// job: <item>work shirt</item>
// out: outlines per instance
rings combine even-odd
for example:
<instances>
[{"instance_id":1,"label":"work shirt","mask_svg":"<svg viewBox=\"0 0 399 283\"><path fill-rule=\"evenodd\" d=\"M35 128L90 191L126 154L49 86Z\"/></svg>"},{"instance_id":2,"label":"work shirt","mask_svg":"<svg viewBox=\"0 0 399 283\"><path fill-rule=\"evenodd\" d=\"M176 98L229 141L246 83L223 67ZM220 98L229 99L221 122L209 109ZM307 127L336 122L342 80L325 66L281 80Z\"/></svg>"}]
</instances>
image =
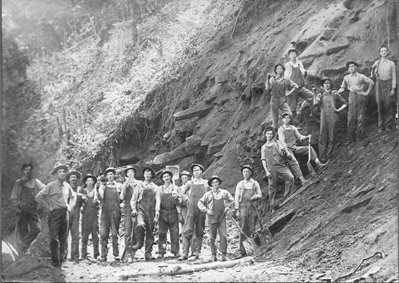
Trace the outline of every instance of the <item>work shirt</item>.
<instances>
[{"instance_id":1,"label":"work shirt","mask_svg":"<svg viewBox=\"0 0 399 283\"><path fill-rule=\"evenodd\" d=\"M207 180L201 178L199 179L193 179L189 181L184 185L182 187L182 191L180 192L188 198L190 198L191 194L191 186L195 184L203 184L205 187L205 192L203 193L206 193L210 188L207 182Z\"/></svg>"},{"instance_id":2,"label":"work shirt","mask_svg":"<svg viewBox=\"0 0 399 283\"><path fill-rule=\"evenodd\" d=\"M270 88L268 83L267 82L265 86L266 90L271 90L271 96L273 96L286 99L286 92L290 91L290 89L294 88L298 88L298 86L295 82L288 78L283 77L277 78L276 76L275 81L276 82L270 83Z\"/></svg>"},{"instance_id":3,"label":"work shirt","mask_svg":"<svg viewBox=\"0 0 399 283\"><path fill-rule=\"evenodd\" d=\"M104 193L106 188L115 188L118 194L120 194L122 190L122 184L117 182L114 180L112 181L107 181L106 185L100 184L99 190L98 194L101 200L104 200Z\"/></svg>"},{"instance_id":4,"label":"work shirt","mask_svg":"<svg viewBox=\"0 0 399 283\"><path fill-rule=\"evenodd\" d=\"M281 154L281 146L274 138L270 143L266 142L261 148L261 161L264 160L266 161L266 167L269 172L275 172L274 168L277 167L286 167L285 164L284 160Z\"/></svg>"},{"instance_id":5,"label":"work shirt","mask_svg":"<svg viewBox=\"0 0 399 283\"><path fill-rule=\"evenodd\" d=\"M234 203L234 200L232 196L227 190L221 189L216 190L212 189L212 190L207 192L202 196L198 202L198 207L200 211L205 212L209 209L213 211L213 204L214 200L218 200L223 199L225 207L228 208Z\"/></svg>"},{"instance_id":6,"label":"work shirt","mask_svg":"<svg viewBox=\"0 0 399 283\"><path fill-rule=\"evenodd\" d=\"M36 201L40 204L47 204L49 207L49 211L52 211L56 209L62 208L66 208L71 212L76 203L76 198L77 200L76 194L72 189L70 185L66 181L61 184L57 181L53 181L48 184L38 193L36 197Z\"/></svg>"},{"instance_id":7,"label":"work shirt","mask_svg":"<svg viewBox=\"0 0 399 283\"><path fill-rule=\"evenodd\" d=\"M282 125L278 130L278 137L280 142L283 147L291 149L295 149L296 145L296 140L303 140L307 138L306 136L301 135L296 127L292 125Z\"/></svg>"},{"instance_id":8,"label":"work shirt","mask_svg":"<svg viewBox=\"0 0 399 283\"><path fill-rule=\"evenodd\" d=\"M237 183L235 193L235 209L239 209L239 205L242 201L242 197L244 190L251 190L253 191L252 196L256 195L259 199L260 197L261 199L262 195L259 183L255 180L251 178L248 180L245 179Z\"/></svg>"},{"instance_id":9,"label":"work shirt","mask_svg":"<svg viewBox=\"0 0 399 283\"><path fill-rule=\"evenodd\" d=\"M27 210L36 209L36 203L35 198L38 192L46 186L38 179L31 179L25 182L21 179L17 179L14 184L13 187L10 199L13 206L18 207L22 210ZM28 192L24 192L24 190L28 190Z\"/></svg>"},{"instance_id":10,"label":"work shirt","mask_svg":"<svg viewBox=\"0 0 399 283\"><path fill-rule=\"evenodd\" d=\"M137 211L137 205L142 199L142 194L144 189L152 189L155 193L155 198L156 202L155 207L156 212L159 212L160 208L160 191L159 187L152 182L147 182L143 181L141 186L138 187L138 190L135 190L132 197L130 202L132 209L132 211Z\"/></svg>"},{"instance_id":11,"label":"work shirt","mask_svg":"<svg viewBox=\"0 0 399 283\"><path fill-rule=\"evenodd\" d=\"M353 73L355 74L350 74L345 76L342 83L341 88L343 89L347 89L352 92L363 91L365 83L369 84L374 82L369 78L364 75L357 72Z\"/></svg>"},{"instance_id":12,"label":"work shirt","mask_svg":"<svg viewBox=\"0 0 399 283\"><path fill-rule=\"evenodd\" d=\"M395 63L392 61L388 59L383 59L381 58L373 64L373 68L375 65L376 69L375 70L377 78L381 80L388 80L392 79L392 88L396 88L396 70Z\"/></svg>"},{"instance_id":13,"label":"work shirt","mask_svg":"<svg viewBox=\"0 0 399 283\"><path fill-rule=\"evenodd\" d=\"M131 207L131 200L135 191L139 189L142 185L143 187L143 182L139 180L134 179L134 180L127 179L123 184L122 186L122 190L120 195L120 199L124 202L125 212L125 214L130 213L132 208Z\"/></svg>"},{"instance_id":14,"label":"work shirt","mask_svg":"<svg viewBox=\"0 0 399 283\"><path fill-rule=\"evenodd\" d=\"M295 63L293 63L290 61L285 64L285 69L284 76L285 78L293 80L296 83L300 85L303 85L304 83L303 76L304 76L306 71L305 70L302 63L297 58ZM295 74L295 76L293 73L295 69L298 69L299 74Z\"/></svg>"}]
</instances>

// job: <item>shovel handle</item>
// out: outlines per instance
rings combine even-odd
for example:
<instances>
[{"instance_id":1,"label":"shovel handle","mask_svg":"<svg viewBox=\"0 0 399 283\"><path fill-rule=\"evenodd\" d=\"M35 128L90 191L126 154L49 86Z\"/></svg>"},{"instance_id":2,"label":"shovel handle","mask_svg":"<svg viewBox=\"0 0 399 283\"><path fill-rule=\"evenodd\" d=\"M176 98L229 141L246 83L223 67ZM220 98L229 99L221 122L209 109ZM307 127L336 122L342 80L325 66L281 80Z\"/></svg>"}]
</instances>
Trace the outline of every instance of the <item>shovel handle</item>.
<instances>
[{"instance_id":1,"label":"shovel handle","mask_svg":"<svg viewBox=\"0 0 399 283\"><path fill-rule=\"evenodd\" d=\"M230 218L236 226L242 235L243 234L248 240L249 238L242 230L239 225L233 217L230 217Z\"/></svg>"}]
</instances>

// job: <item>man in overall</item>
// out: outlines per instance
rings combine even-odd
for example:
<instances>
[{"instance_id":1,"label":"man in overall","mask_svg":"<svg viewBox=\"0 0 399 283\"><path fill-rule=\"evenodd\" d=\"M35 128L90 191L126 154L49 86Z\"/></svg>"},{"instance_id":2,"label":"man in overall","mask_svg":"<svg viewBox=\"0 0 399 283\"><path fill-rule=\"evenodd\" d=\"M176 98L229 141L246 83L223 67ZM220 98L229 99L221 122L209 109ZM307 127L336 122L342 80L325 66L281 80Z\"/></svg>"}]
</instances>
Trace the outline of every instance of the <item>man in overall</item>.
<instances>
[{"instance_id":1,"label":"man in overall","mask_svg":"<svg viewBox=\"0 0 399 283\"><path fill-rule=\"evenodd\" d=\"M274 68L274 72L276 73L276 77L272 77L268 76L268 79L265 85L265 90L270 90L271 96L270 104L271 108L271 114L273 123L273 127L277 132L278 124L278 111L279 109L285 112L292 114L291 109L287 101L287 97L291 96L294 91L298 89L298 85L291 80L284 77L285 67L281 64L277 64Z\"/></svg>"},{"instance_id":2,"label":"man in overall","mask_svg":"<svg viewBox=\"0 0 399 283\"><path fill-rule=\"evenodd\" d=\"M98 215L99 207L98 196L97 191L94 185L96 184L97 178L90 174L84 176L82 181L85 186L80 193L85 196L85 200L83 204L81 209L82 217L81 226L82 238L82 242L81 255L82 259L87 259L87 246L89 235L91 234L93 245L93 256L96 260L100 254L99 251L99 242Z\"/></svg>"},{"instance_id":3,"label":"man in overall","mask_svg":"<svg viewBox=\"0 0 399 283\"><path fill-rule=\"evenodd\" d=\"M81 173L77 171L73 170L66 174L66 179L70 185L77 196L77 200L75 205L69 216L69 225L68 234L71 233L71 256L70 260L77 262L79 259L79 230L80 214L80 210L84 200L82 197L84 197L81 192L82 188L78 186L78 182L81 177Z\"/></svg>"},{"instance_id":4,"label":"man in overall","mask_svg":"<svg viewBox=\"0 0 399 283\"><path fill-rule=\"evenodd\" d=\"M136 179L137 170L133 166L129 166L123 170L128 179L123 183L122 190L120 197L124 204L124 221L125 237L124 235L125 241L125 247L127 247L131 257L130 261L132 262L135 258L132 258L131 247L136 244L136 233L135 233L137 225L136 216L133 217L132 214L131 200L134 193L137 190L142 186L142 181Z\"/></svg>"},{"instance_id":5,"label":"man in overall","mask_svg":"<svg viewBox=\"0 0 399 283\"><path fill-rule=\"evenodd\" d=\"M166 170L161 173L160 177L164 184L159 187L160 196L161 200L160 204L159 229L159 242L158 240L160 258L163 258L166 252L166 245L167 235L168 229L170 234L171 252L175 257L179 257L179 229L178 208L177 208L179 197L178 187L172 183L173 173L170 171Z\"/></svg>"},{"instance_id":6,"label":"man in overall","mask_svg":"<svg viewBox=\"0 0 399 283\"><path fill-rule=\"evenodd\" d=\"M283 113L282 116L283 125L278 129L278 138L284 148L289 151L293 154L295 159L295 155L303 155L308 156L309 152L308 146L297 146L296 142L298 140L302 141L309 138L309 144L311 136L310 135L306 136L301 135L298 130L295 126L289 124L291 119L289 113ZM319 170L323 169L327 164L321 163L317 156L315 151L311 145L310 150L310 160L316 162L316 169Z\"/></svg>"},{"instance_id":7,"label":"man in overall","mask_svg":"<svg viewBox=\"0 0 399 283\"><path fill-rule=\"evenodd\" d=\"M338 120L338 113L339 113L346 108L348 104L337 91L332 91L332 80L328 78L322 79L323 91L315 97L315 104L319 104L321 109L320 120L320 130L318 146L319 148L319 153L321 161L324 162L332 158L333 148L334 150L335 128L336 124ZM342 106L338 107L339 103Z\"/></svg>"},{"instance_id":8,"label":"man in overall","mask_svg":"<svg viewBox=\"0 0 399 283\"><path fill-rule=\"evenodd\" d=\"M282 150L282 146L274 138L275 134L273 128L269 127L265 129L266 142L261 148L261 161L267 177L269 185L268 188L268 193L270 201L270 206L273 212L277 207L275 203L276 185L278 177L281 177L285 182L285 187L284 198L289 195L293 188L294 184L294 177L284 160ZM295 168L295 170L300 172L299 163L294 159L290 159L286 158L289 160L291 168ZM287 152L287 155L292 153Z\"/></svg>"},{"instance_id":9,"label":"man in overall","mask_svg":"<svg viewBox=\"0 0 399 283\"><path fill-rule=\"evenodd\" d=\"M347 132L348 140L348 144L352 142L356 139L359 141L363 138L364 132L365 108L366 98L369 94L375 83L369 78L364 75L357 72L358 64L354 61L350 61L346 63L346 65L350 74L345 76L343 80L342 85L338 91L339 95L347 89L349 90L349 97L348 120L348 127ZM368 84L368 88L366 92L364 92L364 84Z\"/></svg>"},{"instance_id":10,"label":"man in overall","mask_svg":"<svg viewBox=\"0 0 399 283\"><path fill-rule=\"evenodd\" d=\"M184 260L188 259L188 252L193 235L195 234L196 240L194 244L195 254L196 259L199 259L205 227L205 223L206 213L200 211L198 207L198 200L209 190L209 186L206 180L202 178L202 174L204 170L203 166L199 164L193 164L191 167L191 171L194 177L187 184L183 186L182 190L182 194L187 196L188 200L188 209L186 221L183 227L183 251L182 255L178 260Z\"/></svg>"},{"instance_id":11,"label":"man in overall","mask_svg":"<svg viewBox=\"0 0 399 283\"><path fill-rule=\"evenodd\" d=\"M23 245L21 249L23 252L27 250L40 232L41 231L37 203L35 199L38 192L46 186L39 180L32 178L33 165L30 163L23 164L21 169L23 176L15 181L12 191L10 200L17 217L17 222L19 226L20 235Z\"/></svg>"},{"instance_id":12,"label":"man in overall","mask_svg":"<svg viewBox=\"0 0 399 283\"><path fill-rule=\"evenodd\" d=\"M394 119L395 113L394 109L395 101L396 75L396 67L394 62L388 59L389 51L388 46L382 45L379 49L380 55L380 59L375 62L372 67L371 78L376 78L376 100L378 108L378 125L380 129L380 132L385 131L386 127L392 129L394 126Z\"/></svg>"},{"instance_id":13,"label":"man in overall","mask_svg":"<svg viewBox=\"0 0 399 283\"><path fill-rule=\"evenodd\" d=\"M159 219L160 199L160 194L158 186L153 183L152 178L156 175L153 169L146 166L143 170L144 180L143 185L137 190L134 193L131 200L132 214L133 217L137 216L137 226L136 230L137 234L136 238L137 242L132 248L132 259L139 248L143 247L145 237L145 260L151 260L156 259L152 256L152 252L154 240L154 235L153 233L155 226Z\"/></svg>"},{"instance_id":14,"label":"man in overall","mask_svg":"<svg viewBox=\"0 0 399 283\"><path fill-rule=\"evenodd\" d=\"M296 48L291 48L288 50L288 54L290 61L285 64L285 70L284 74L285 78L290 79L299 86L288 98L288 104L292 112L293 117L296 118L296 111L298 100L298 96L307 101L312 103L314 95L314 93L305 87L305 79L307 72L304 68L302 62L297 59L299 52ZM301 112L301 109L298 111Z\"/></svg>"},{"instance_id":15,"label":"man in overall","mask_svg":"<svg viewBox=\"0 0 399 283\"><path fill-rule=\"evenodd\" d=\"M105 170L104 174L107 179L107 184L101 184L99 190L99 199L102 200L101 223L101 261L105 262L107 260L108 248L108 243L109 233L111 229L112 235L112 244L114 260L119 261L118 235L121 217L120 202L120 195L122 187L122 184L116 182L114 178L116 174L116 170L111 167Z\"/></svg>"},{"instance_id":16,"label":"man in overall","mask_svg":"<svg viewBox=\"0 0 399 283\"><path fill-rule=\"evenodd\" d=\"M262 197L260 186L258 182L252 178L253 172L253 167L249 165L245 165L241 167L241 171L244 179L237 183L235 193L235 211L236 217L240 222L240 227L245 234L249 236L255 231L256 225L258 219L254 201ZM248 255L242 242L246 239L244 235L240 233L240 253L241 257Z\"/></svg>"},{"instance_id":17,"label":"man in overall","mask_svg":"<svg viewBox=\"0 0 399 283\"><path fill-rule=\"evenodd\" d=\"M226 214L232 215L230 208L234 203L234 200L231 194L226 190L220 188L220 184L222 183L222 179L217 176L212 176L208 182L208 186L212 187L211 191L206 192L200 199L198 202L198 207L200 211L207 213L208 217L208 223L210 239L210 244L212 255L212 260L217 262L217 249L215 243L217 233L219 234L220 244L220 251L222 255L221 261L226 261L227 247L227 237Z\"/></svg>"},{"instance_id":18,"label":"man in overall","mask_svg":"<svg viewBox=\"0 0 399 283\"><path fill-rule=\"evenodd\" d=\"M68 170L67 166L57 162L52 172L52 175L56 175L57 180L48 183L36 196L36 200L39 204L39 207L48 207L49 211L48 222L50 241L50 247L52 263L54 267L60 268L64 260L67 248L68 226L68 212L71 212L76 202L76 195L69 184L66 181L66 174Z\"/></svg>"}]
</instances>

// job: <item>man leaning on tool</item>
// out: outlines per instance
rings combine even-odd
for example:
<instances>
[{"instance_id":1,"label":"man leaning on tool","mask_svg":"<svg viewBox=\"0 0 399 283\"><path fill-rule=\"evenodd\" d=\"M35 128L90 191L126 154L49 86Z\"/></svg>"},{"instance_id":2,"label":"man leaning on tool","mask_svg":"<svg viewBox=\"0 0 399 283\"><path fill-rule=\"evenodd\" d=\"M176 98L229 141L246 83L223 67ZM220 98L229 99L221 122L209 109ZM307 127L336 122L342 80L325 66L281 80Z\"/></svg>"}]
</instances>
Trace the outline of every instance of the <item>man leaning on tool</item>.
<instances>
[{"instance_id":1,"label":"man leaning on tool","mask_svg":"<svg viewBox=\"0 0 399 283\"><path fill-rule=\"evenodd\" d=\"M26 251L37 236L41 232L37 203L35 199L38 192L45 187L43 183L40 180L32 178L33 165L30 163L25 163L21 168L23 176L15 181L12 191L10 200L13 208L16 212L19 228L21 239L23 244L22 251Z\"/></svg>"},{"instance_id":2,"label":"man leaning on tool","mask_svg":"<svg viewBox=\"0 0 399 283\"><path fill-rule=\"evenodd\" d=\"M253 172L253 167L249 165L245 165L241 167L241 171L244 179L237 183L235 194L235 213L240 222L240 227L246 235L251 235L255 231L257 219L257 214L254 205L253 201L258 199L262 197L260 186L258 182L252 178ZM240 253L241 257L248 255L242 242L246 239L244 235L240 233Z\"/></svg>"},{"instance_id":3,"label":"man leaning on tool","mask_svg":"<svg viewBox=\"0 0 399 283\"><path fill-rule=\"evenodd\" d=\"M136 252L143 247L145 238L145 260L151 260L156 259L152 256L152 252L154 240L154 233L155 223L157 223L159 219L160 199L159 187L152 182L152 178L155 177L155 173L153 169L149 167L145 167L143 170L144 180L143 185L138 188L134 193L131 200L132 216L137 216L137 226L136 230L137 234L136 238L137 242L132 248L132 253L131 258L133 259Z\"/></svg>"},{"instance_id":4,"label":"man leaning on tool","mask_svg":"<svg viewBox=\"0 0 399 283\"><path fill-rule=\"evenodd\" d=\"M76 202L76 195L69 184L66 181L66 174L68 170L67 166L57 162L52 172L52 175L56 175L57 180L53 181L48 184L37 194L36 199L40 206L48 207L50 212L48 217L48 221L50 241L50 246L52 265L56 267L61 267L62 264L65 257L65 253L67 248L68 224L68 212L71 212Z\"/></svg>"}]
</instances>

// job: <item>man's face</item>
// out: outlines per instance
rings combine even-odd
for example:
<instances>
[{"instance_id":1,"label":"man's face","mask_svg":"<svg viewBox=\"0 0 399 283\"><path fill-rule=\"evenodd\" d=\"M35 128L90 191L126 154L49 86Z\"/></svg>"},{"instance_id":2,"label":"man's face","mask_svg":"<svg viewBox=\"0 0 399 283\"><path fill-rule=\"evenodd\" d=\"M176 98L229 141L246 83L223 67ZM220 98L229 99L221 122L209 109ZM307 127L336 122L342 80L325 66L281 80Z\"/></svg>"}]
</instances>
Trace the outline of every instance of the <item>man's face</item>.
<instances>
[{"instance_id":1,"label":"man's face","mask_svg":"<svg viewBox=\"0 0 399 283\"><path fill-rule=\"evenodd\" d=\"M248 168L244 168L242 171L243 176L245 179L249 179L250 177L252 172Z\"/></svg>"},{"instance_id":2,"label":"man's face","mask_svg":"<svg viewBox=\"0 0 399 283\"><path fill-rule=\"evenodd\" d=\"M87 178L85 182L86 185L89 186L93 186L94 184L94 180L91 178Z\"/></svg>"},{"instance_id":3,"label":"man's face","mask_svg":"<svg viewBox=\"0 0 399 283\"><path fill-rule=\"evenodd\" d=\"M287 115L283 117L282 120L284 124L288 124L290 122L290 118L289 115Z\"/></svg>"},{"instance_id":4,"label":"man's face","mask_svg":"<svg viewBox=\"0 0 399 283\"><path fill-rule=\"evenodd\" d=\"M389 52L387 48L386 47L382 47L381 49L380 47L380 54L383 58L384 57L388 56Z\"/></svg>"},{"instance_id":5,"label":"man's face","mask_svg":"<svg viewBox=\"0 0 399 283\"><path fill-rule=\"evenodd\" d=\"M292 61L293 60L297 58L297 56L296 52L292 51L289 53L289 57Z\"/></svg>"},{"instance_id":6,"label":"man's face","mask_svg":"<svg viewBox=\"0 0 399 283\"><path fill-rule=\"evenodd\" d=\"M108 181L113 181L115 177L115 174L111 171L106 174L106 179L107 177Z\"/></svg>"},{"instance_id":7,"label":"man's face","mask_svg":"<svg viewBox=\"0 0 399 283\"><path fill-rule=\"evenodd\" d=\"M354 73L357 69L356 65L354 64L349 64L349 71L350 73Z\"/></svg>"},{"instance_id":8,"label":"man's face","mask_svg":"<svg viewBox=\"0 0 399 283\"><path fill-rule=\"evenodd\" d=\"M197 178L199 178L201 176L202 172L201 168L198 166L194 166L193 171L193 176Z\"/></svg>"},{"instance_id":9,"label":"man's face","mask_svg":"<svg viewBox=\"0 0 399 283\"><path fill-rule=\"evenodd\" d=\"M150 181L152 177L152 172L149 170L145 170L144 174L144 178L146 181Z\"/></svg>"},{"instance_id":10,"label":"man's face","mask_svg":"<svg viewBox=\"0 0 399 283\"><path fill-rule=\"evenodd\" d=\"M22 172L24 177L30 178L32 173L32 167L30 166L28 166L24 168Z\"/></svg>"},{"instance_id":11,"label":"man's face","mask_svg":"<svg viewBox=\"0 0 399 283\"><path fill-rule=\"evenodd\" d=\"M271 141L273 138L273 132L271 131L267 131L265 134L267 141Z\"/></svg>"},{"instance_id":12,"label":"man's face","mask_svg":"<svg viewBox=\"0 0 399 283\"><path fill-rule=\"evenodd\" d=\"M163 173L162 180L165 182L170 182L171 179L170 175L165 173L164 175Z\"/></svg>"},{"instance_id":13,"label":"man's face","mask_svg":"<svg viewBox=\"0 0 399 283\"><path fill-rule=\"evenodd\" d=\"M324 89L327 91L329 91L331 89L331 85L330 81L325 81L323 85Z\"/></svg>"},{"instance_id":14,"label":"man's face","mask_svg":"<svg viewBox=\"0 0 399 283\"><path fill-rule=\"evenodd\" d=\"M182 177L181 175L181 180L183 184L186 184L187 183L189 178L188 177L187 175L183 175Z\"/></svg>"},{"instance_id":15,"label":"man's face","mask_svg":"<svg viewBox=\"0 0 399 283\"><path fill-rule=\"evenodd\" d=\"M211 182L212 188L217 189L218 189L220 184L219 180L215 179Z\"/></svg>"},{"instance_id":16,"label":"man's face","mask_svg":"<svg viewBox=\"0 0 399 283\"><path fill-rule=\"evenodd\" d=\"M64 181L66 178L66 170L64 169L58 169L56 173L57 179L62 180Z\"/></svg>"},{"instance_id":17,"label":"man's face","mask_svg":"<svg viewBox=\"0 0 399 283\"><path fill-rule=\"evenodd\" d=\"M276 71L277 74L282 74L284 71L283 67L281 66L277 66Z\"/></svg>"},{"instance_id":18,"label":"man's face","mask_svg":"<svg viewBox=\"0 0 399 283\"><path fill-rule=\"evenodd\" d=\"M69 178L69 180L70 184L75 185L77 184L77 180L78 180L76 175L71 175Z\"/></svg>"},{"instance_id":19,"label":"man's face","mask_svg":"<svg viewBox=\"0 0 399 283\"><path fill-rule=\"evenodd\" d=\"M131 178L135 177L135 173L133 169L129 169L127 172L127 177Z\"/></svg>"}]
</instances>

